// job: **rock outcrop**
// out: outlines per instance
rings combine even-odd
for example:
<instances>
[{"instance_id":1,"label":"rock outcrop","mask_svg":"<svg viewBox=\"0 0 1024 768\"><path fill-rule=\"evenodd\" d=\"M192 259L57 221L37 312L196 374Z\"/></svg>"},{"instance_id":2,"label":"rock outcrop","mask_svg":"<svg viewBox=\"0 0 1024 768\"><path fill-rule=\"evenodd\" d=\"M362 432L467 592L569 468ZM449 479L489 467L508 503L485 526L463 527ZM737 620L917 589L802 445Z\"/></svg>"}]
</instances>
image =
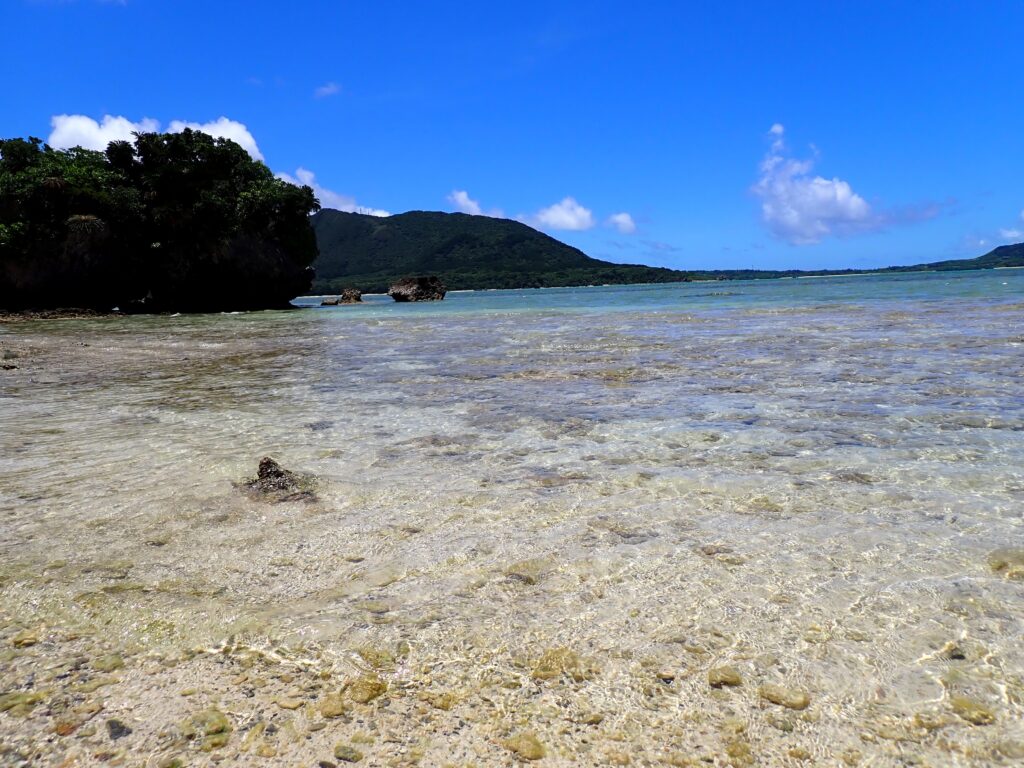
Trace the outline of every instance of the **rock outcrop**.
<instances>
[{"instance_id":1,"label":"rock outcrop","mask_svg":"<svg viewBox=\"0 0 1024 768\"><path fill-rule=\"evenodd\" d=\"M315 484L312 478L284 469L272 457L263 457L259 463L257 477L246 482L241 486L253 496L274 503L300 501L316 501Z\"/></svg>"},{"instance_id":2,"label":"rock outcrop","mask_svg":"<svg viewBox=\"0 0 1024 768\"><path fill-rule=\"evenodd\" d=\"M443 282L436 276L429 276L425 277L410 277L404 278L391 285L387 294L397 302L426 301L444 300L447 289Z\"/></svg>"},{"instance_id":3,"label":"rock outcrop","mask_svg":"<svg viewBox=\"0 0 1024 768\"><path fill-rule=\"evenodd\" d=\"M353 304L362 302L362 294L360 290L355 288L345 288L339 296L325 296L321 302L321 306L336 306L340 304Z\"/></svg>"}]
</instances>

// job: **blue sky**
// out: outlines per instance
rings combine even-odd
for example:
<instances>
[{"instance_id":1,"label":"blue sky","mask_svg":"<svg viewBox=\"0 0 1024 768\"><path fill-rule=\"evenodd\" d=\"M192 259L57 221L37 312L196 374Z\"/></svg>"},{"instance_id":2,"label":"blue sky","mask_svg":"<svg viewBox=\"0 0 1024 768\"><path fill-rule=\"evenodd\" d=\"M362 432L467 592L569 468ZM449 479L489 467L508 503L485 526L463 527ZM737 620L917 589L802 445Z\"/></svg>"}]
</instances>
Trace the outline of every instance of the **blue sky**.
<instances>
[{"instance_id":1,"label":"blue sky","mask_svg":"<svg viewBox=\"0 0 1024 768\"><path fill-rule=\"evenodd\" d=\"M323 203L382 212L460 209L520 218L598 258L687 268L778 268L863 267L978 255L1001 243L1024 241L1024 76L1019 39L1024 26L1024 2L657 2L469 3L219 0L0 0L0 135L49 137L54 144L100 142L134 127L205 125L240 139L277 173L317 183Z\"/></svg>"}]
</instances>

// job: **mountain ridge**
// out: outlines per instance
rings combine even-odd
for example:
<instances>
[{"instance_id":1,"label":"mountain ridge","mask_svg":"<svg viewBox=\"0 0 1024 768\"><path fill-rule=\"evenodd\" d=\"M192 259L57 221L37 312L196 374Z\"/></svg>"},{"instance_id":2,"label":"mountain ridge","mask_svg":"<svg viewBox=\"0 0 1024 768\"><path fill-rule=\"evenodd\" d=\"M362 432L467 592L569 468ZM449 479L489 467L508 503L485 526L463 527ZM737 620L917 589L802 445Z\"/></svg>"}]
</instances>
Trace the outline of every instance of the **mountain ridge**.
<instances>
[{"instance_id":1,"label":"mountain ridge","mask_svg":"<svg viewBox=\"0 0 1024 768\"><path fill-rule=\"evenodd\" d=\"M596 259L548 235L517 221L458 213L415 211L383 217L324 209L310 217L320 252L315 264L314 293L336 293L349 286L368 293L385 293L392 282L408 275L437 275L451 290L571 286L580 285L676 282L698 280L760 279L902 272L945 271L1024 266L1024 243L1001 246L979 257L871 269L809 270L684 270L616 263Z\"/></svg>"}]
</instances>

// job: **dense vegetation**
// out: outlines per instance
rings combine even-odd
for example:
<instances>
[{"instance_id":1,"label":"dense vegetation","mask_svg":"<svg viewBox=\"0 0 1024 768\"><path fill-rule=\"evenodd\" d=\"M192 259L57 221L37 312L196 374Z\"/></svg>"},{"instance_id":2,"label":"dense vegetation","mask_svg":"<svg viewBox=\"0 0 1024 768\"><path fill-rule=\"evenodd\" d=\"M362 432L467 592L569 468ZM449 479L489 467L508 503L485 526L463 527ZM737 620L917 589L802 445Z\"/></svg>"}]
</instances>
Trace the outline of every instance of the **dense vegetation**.
<instances>
[{"instance_id":1,"label":"dense vegetation","mask_svg":"<svg viewBox=\"0 0 1024 768\"><path fill-rule=\"evenodd\" d=\"M166 310L187 311L247 309L283 306L310 287L317 244L307 216L320 207L310 189L278 181L264 164L253 160L237 143L189 130L174 134L138 133L134 142L112 142L104 153L82 149L54 150L36 138L0 140L0 309L38 309L68 307L146 311Z\"/></svg>"},{"instance_id":2,"label":"dense vegetation","mask_svg":"<svg viewBox=\"0 0 1024 768\"><path fill-rule=\"evenodd\" d=\"M54 150L35 138L0 140L0 310L67 307L137 311L199 311L279 307L303 292L337 293L346 286L383 294L396 279L412 275L436 275L452 290L739 279L848 274L855 270L783 271L733 270L682 271L601 261L516 221L486 217L430 212L411 212L385 218L328 210L321 211L311 189L284 183L232 141L187 130L177 134L138 134L133 142L112 142L103 153L84 149ZM944 271L1024 265L1024 244L1001 247L979 258L870 270L874 272ZM318 278L312 283L314 260Z\"/></svg>"},{"instance_id":3,"label":"dense vegetation","mask_svg":"<svg viewBox=\"0 0 1024 768\"><path fill-rule=\"evenodd\" d=\"M439 275L450 290L681 281L689 278L687 273L667 269L609 263L591 258L581 251L521 223L510 220L460 214L416 211L384 218L324 209L312 218L321 255L316 263L315 292L334 293L347 286L373 293L385 292L393 281L407 275Z\"/></svg>"},{"instance_id":4,"label":"dense vegetation","mask_svg":"<svg viewBox=\"0 0 1024 768\"><path fill-rule=\"evenodd\" d=\"M1000 246L982 256L973 259L951 260L904 267L887 268L880 271L953 271L1007 267L1017 267L1024 266L1024 243Z\"/></svg>"},{"instance_id":5,"label":"dense vegetation","mask_svg":"<svg viewBox=\"0 0 1024 768\"><path fill-rule=\"evenodd\" d=\"M383 293L394 280L407 275L438 275L450 290L670 282L689 280L756 279L851 274L865 270L706 270L682 271L636 265L622 265L593 259L578 250L518 222L487 217L431 212L412 212L385 218L325 209L312 217L320 251L313 288L316 293L337 293L345 286L373 293ZM978 269L1000 266L1024 266L1024 244L1000 247L981 258L869 270L874 273Z\"/></svg>"}]
</instances>

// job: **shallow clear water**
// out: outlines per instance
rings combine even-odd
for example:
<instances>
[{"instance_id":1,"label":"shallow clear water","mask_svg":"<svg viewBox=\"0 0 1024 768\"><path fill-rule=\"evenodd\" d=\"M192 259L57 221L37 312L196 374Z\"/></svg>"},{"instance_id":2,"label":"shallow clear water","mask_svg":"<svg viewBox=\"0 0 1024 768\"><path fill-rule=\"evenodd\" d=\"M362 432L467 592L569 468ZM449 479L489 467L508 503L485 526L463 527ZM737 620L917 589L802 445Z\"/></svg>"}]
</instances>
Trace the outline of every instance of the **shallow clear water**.
<instances>
[{"instance_id":1,"label":"shallow clear water","mask_svg":"<svg viewBox=\"0 0 1024 768\"><path fill-rule=\"evenodd\" d=\"M368 296L364 305L233 315L41 321L0 326L0 348L18 368L0 372L0 609L10 631L38 625L66 635L99 629L104 642L142 656L226 642L306 656L340 674L360 674L359 648L404 649L382 672L394 691L453 690L469 725L443 744L485 763L508 758L500 740L528 724L547 746L551 763L607 764L616 749L652 766L671 753L742 765L740 742L767 764L800 764L787 750L802 749L821 763L902 764L913 756L937 764L1001 764L1024 754L1024 582L990 566L989 552L1024 544L1024 270L449 294L443 303L400 305ZM266 504L232 485L252 475L263 454L317 478L318 502ZM757 686L782 683L810 693L811 707L799 714L764 701ZM580 655L588 672L546 680L536 670L561 647ZM409 722L400 695L379 721L413 741L441 726ZM960 695L989 708L996 722L972 725L951 704ZM740 688L710 689L706 671L727 663L742 673ZM7 660L8 685L33 661ZM605 719L580 730L581 714L595 710ZM398 758L378 743L379 760Z\"/></svg>"}]
</instances>

